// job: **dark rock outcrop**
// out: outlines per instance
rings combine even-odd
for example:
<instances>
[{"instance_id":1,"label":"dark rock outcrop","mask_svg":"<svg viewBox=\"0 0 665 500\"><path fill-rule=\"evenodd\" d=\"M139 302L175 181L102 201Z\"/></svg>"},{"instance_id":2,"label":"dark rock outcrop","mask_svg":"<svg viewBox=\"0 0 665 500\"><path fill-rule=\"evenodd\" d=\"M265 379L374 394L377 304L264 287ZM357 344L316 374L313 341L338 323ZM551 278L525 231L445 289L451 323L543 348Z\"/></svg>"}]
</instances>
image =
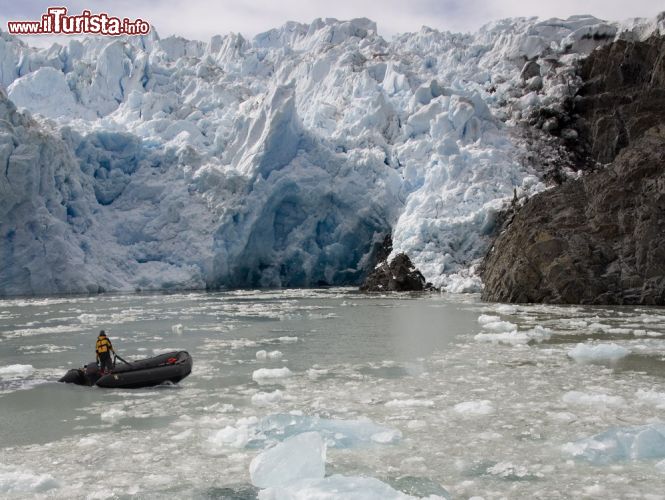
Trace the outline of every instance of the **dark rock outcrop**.
<instances>
[{"instance_id":1,"label":"dark rock outcrop","mask_svg":"<svg viewBox=\"0 0 665 500\"><path fill-rule=\"evenodd\" d=\"M641 137L648 129L664 122L665 114L665 37L653 37L644 42L631 42L620 40L595 51L580 64L579 75L584 82L573 101L572 114L575 119L573 126L579 135L579 146L584 147L591 160L604 164L613 161L619 151Z\"/></svg>"},{"instance_id":2,"label":"dark rock outcrop","mask_svg":"<svg viewBox=\"0 0 665 500\"><path fill-rule=\"evenodd\" d=\"M570 137L581 157L586 157L588 174L533 197L519 210L503 233L498 237L483 263L481 272L485 285L482 299L495 301L605 304L665 304L665 37L654 37L644 42L618 41L595 51L581 64L580 74L584 82L573 102L570 121L579 138Z\"/></svg>"},{"instance_id":3,"label":"dark rock outcrop","mask_svg":"<svg viewBox=\"0 0 665 500\"><path fill-rule=\"evenodd\" d=\"M360 288L361 291L372 292L399 291L421 291L433 288L431 284L427 282L422 274L412 263L409 257L405 254L401 253L396 256L389 262L388 257L392 251L392 240L389 234L384 240L383 245L376 251L376 259L379 263L371 273L369 274Z\"/></svg>"}]
</instances>

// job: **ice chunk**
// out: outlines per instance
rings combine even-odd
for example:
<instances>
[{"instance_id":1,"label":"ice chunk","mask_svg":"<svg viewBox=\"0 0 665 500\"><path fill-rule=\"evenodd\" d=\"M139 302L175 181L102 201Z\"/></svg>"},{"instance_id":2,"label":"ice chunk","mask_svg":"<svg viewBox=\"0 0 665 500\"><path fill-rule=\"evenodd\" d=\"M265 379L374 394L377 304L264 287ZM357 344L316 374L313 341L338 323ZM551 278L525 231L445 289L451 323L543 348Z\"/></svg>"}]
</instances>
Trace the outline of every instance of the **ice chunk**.
<instances>
[{"instance_id":1,"label":"ice chunk","mask_svg":"<svg viewBox=\"0 0 665 500\"><path fill-rule=\"evenodd\" d=\"M121 420L122 418L126 417L127 413L125 411L118 408L111 408L102 412L100 416L102 421L114 424Z\"/></svg>"},{"instance_id":2,"label":"ice chunk","mask_svg":"<svg viewBox=\"0 0 665 500\"><path fill-rule=\"evenodd\" d=\"M563 446L563 451L572 455L576 458L596 464L607 464L619 461L629 461L665 458L665 424L658 423L640 426L613 428L591 437L582 439L572 443L568 443Z\"/></svg>"},{"instance_id":3,"label":"ice chunk","mask_svg":"<svg viewBox=\"0 0 665 500\"><path fill-rule=\"evenodd\" d=\"M253 380L259 383L269 383L275 380L291 377L294 374L286 366L281 368L270 369L268 368L262 368L254 371L252 375Z\"/></svg>"},{"instance_id":4,"label":"ice chunk","mask_svg":"<svg viewBox=\"0 0 665 500\"><path fill-rule=\"evenodd\" d=\"M483 324L483 328L489 330L497 332L510 332L514 331L518 328L515 324L505 321L494 321L492 322L488 322Z\"/></svg>"},{"instance_id":5,"label":"ice chunk","mask_svg":"<svg viewBox=\"0 0 665 500\"><path fill-rule=\"evenodd\" d=\"M227 426L211 435L208 441L215 446L229 446L235 448L244 448L250 440L250 430L248 426L239 424L238 426Z\"/></svg>"},{"instance_id":6,"label":"ice chunk","mask_svg":"<svg viewBox=\"0 0 665 500\"><path fill-rule=\"evenodd\" d=\"M613 396L605 394L593 394L576 391L569 391L562 396L562 400L567 404L587 406L621 406L625 405L625 399L619 396Z\"/></svg>"},{"instance_id":7,"label":"ice chunk","mask_svg":"<svg viewBox=\"0 0 665 500\"><path fill-rule=\"evenodd\" d=\"M282 352L278 350L275 350L268 352L264 350L260 350L256 352L256 359L261 361L265 361L266 359L275 360L281 359L283 356Z\"/></svg>"},{"instance_id":8,"label":"ice chunk","mask_svg":"<svg viewBox=\"0 0 665 500\"><path fill-rule=\"evenodd\" d=\"M181 324L176 324L171 327L173 334L181 335L183 332L183 325Z\"/></svg>"},{"instance_id":9,"label":"ice chunk","mask_svg":"<svg viewBox=\"0 0 665 500\"><path fill-rule=\"evenodd\" d=\"M37 474L28 469L8 466L0 463L0 493L8 495L19 495L21 496L45 492L61 486L50 474Z\"/></svg>"},{"instance_id":10,"label":"ice chunk","mask_svg":"<svg viewBox=\"0 0 665 500\"><path fill-rule=\"evenodd\" d=\"M260 491L258 496L260 500L385 500L406 500L415 498L397 490L375 478L354 476L333 475L322 479L310 479L297 481L293 483L279 487L273 487ZM443 497L430 496L429 498L434 499Z\"/></svg>"},{"instance_id":11,"label":"ice chunk","mask_svg":"<svg viewBox=\"0 0 665 500\"><path fill-rule=\"evenodd\" d=\"M251 399L253 404L257 406L268 406L276 404L283 400L283 392L279 390L276 390L272 392L260 392L253 395Z\"/></svg>"},{"instance_id":12,"label":"ice chunk","mask_svg":"<svg viewBox=\"0 0 665 500\"><path fill-rule=\"evenodd\" d=\"M532 329L523 331L514 330L497 333L480 333L474 336L474 340L481 342L490 342L496 344L518 345L523 344L527 344L530 342L541 342L550 338L552 333L550 329L538 325ZM484 327L496 324L494 323L487 323Z\"/></svg>"},{"instance_id":13,"label":"ice chunk","mask_svg":"<svg viewBox=\"0 0 665 500\"><path fill-rule=\"evenodd\" d=\"M16 364L0 367L0 379L16 379L29 377L34 371L34 366L27 364Z\"/></svg>"},{"instance_id":14,"label":"ice chunk","mask_svg":"<svg viewBox=\"0 0 665 500\"><path fill-rule=\"evenodd\" d=\"M651 390L647 391L641 389L636 392L637 399L642 403L654 405L656 408L665 410L665 392L658 392Z\"/></svg>"},{"instance_id":15,"label":"ice chunk","mask_svg":"<svg viewBox=\"0 0 665 500\"><path fill-rule=\"evenodd\" d=\"M614 343L608 344L599 344L593 345L578 343L575 347L568 352L568 356L579 362L590 362L611 361L615 361L624 357L631 353L629 350Z\"/></svg>"},{"instance_id":16,"label":"ice chunk","mask_svg":"<svg viewBox=\"0 0 665 500\"><path fill-rule=\"evenodd\" d=\"M294 436L261 453L252 460L249 470L252 483L258 487L264 488L282 486L303 479L323 479L325 471L326 446L320 434L316 432L306 432Z\"/></svg>"},{"instance_id":17,"label":"ice chunk","mask_svg":"<svg viewBox=\"0 0 665 500\"><path fill-rule=\"evenodd\" d=\"M387 407L399 408L416 407L433 407L435 402L431 400L413 399L405 399L401 400L395 399L387 402L385 405Z\"/></svg>"},{"instance_id":18,"label":"ice chunk","mask_svg":"<svg viewBox=\"0 0 665 500\"><path fill-rule=\"evenodd\" d=\"M399 430L377 424L368 419L347 420L339 419L327 419L314 416L283 414L275 414L264 418L257 427L268 439L283 439L303 432L316 431L325 439L329 448L353 448L378 443L382 444L395 443L401 439L401 434Z\"/></svg>"},{"instance_id":19,"label":"ice chunk","mask_svg":"<svg viewBox=\"0 0 665 500\"><path fill-rule=\"evenodd\" d=\"M457 413L464 416L472 417L489 415L495 413L495 409L490 400L477 400L475 401L469 401L456 404L453 409Z\"/></svg>"},{"instance_id":20,"label":"ice chunk","mask_svg":"<svg viewBox=\"0 0 665 500\"><path fill-rule=\"evenodd\" d=\"M500 321L502 319L498 316L482 314L478 317L478 319L477 320L479 324L483 325Z\"/></svg>"}]
</instances>

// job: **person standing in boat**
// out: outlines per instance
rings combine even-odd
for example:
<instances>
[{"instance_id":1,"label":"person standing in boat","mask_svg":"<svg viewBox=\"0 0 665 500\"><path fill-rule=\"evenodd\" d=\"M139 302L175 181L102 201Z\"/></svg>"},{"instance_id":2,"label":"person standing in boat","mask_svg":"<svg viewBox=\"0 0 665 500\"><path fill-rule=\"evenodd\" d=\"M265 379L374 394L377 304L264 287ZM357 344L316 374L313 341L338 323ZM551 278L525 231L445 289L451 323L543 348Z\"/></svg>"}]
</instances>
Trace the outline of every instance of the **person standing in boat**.
<instances>
[{"instance_id":1,"label":"person standing in boat","mask_svg":"<svg viewBox=\"0 0 665 500\"><path fill-rule=\"evenodd\" d=\"M96 342L96 355L98 363L102 372L110 372L113 368L113 364L111 358L111 352L115 353L111 342L107 336L104 330L101 330Z\"/></svg>"}]
</instances>

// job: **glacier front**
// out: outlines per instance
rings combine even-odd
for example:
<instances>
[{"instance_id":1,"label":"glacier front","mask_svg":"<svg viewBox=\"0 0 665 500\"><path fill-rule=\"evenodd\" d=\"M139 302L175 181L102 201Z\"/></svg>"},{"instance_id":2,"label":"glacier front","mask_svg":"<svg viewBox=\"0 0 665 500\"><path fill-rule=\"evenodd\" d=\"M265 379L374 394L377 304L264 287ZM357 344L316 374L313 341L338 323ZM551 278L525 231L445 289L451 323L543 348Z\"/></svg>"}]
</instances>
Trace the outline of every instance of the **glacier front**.
<instances>
[{"instance_id":1,"label":"glacier front","mask_svg":"<svg viewBox=\"0 0 665 500\"><path fill-rule=\"evenodd\" d=\"M289 23L248 40L237 34L214 37L207 43L172 37L89 38L38 50L5 33L0 33L0 222L0 295L88 292L125 290L334 285L358 283L372 264L372 254L387 233L393 232L394 253L406 252L428 280L451 291L472 291L481 286L473 267L485 252L499 212L515 196L522 198L545 188L539 171L527 160L526 141L518 125L534 108L561 104L575 84L574 62L598 46L619 37L643 37L664 29L663 20L634 20L626 24L606 23L590 16L576 16L566 20L511 19L493 23L472 34L454 34L426 28L385 41L370 20L316 20L310 24Z\"/></svg>"}]
</instances>

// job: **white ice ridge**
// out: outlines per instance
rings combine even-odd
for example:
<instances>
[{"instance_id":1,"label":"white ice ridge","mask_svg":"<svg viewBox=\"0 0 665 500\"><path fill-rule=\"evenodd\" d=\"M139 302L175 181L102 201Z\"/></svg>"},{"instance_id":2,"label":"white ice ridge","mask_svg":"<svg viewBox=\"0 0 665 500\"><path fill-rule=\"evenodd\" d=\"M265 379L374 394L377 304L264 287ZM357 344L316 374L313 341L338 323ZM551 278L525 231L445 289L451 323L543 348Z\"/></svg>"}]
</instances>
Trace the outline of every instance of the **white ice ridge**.
<instances>
[{"instance_id":1,"label":"white ice ridge","mask_svg":"<svg viewBox=\"0 0 665 500\"><path fill-rule=\"evenodd\" d=\"M564 20L511 19L492 23L473 34L455 34L426 28L385 41L370 20L316 20L310 24L289 23L248 40L239 35L216 36L206 43L174 37L89 38L43 49L32 48L6 33L0 33L0 83L10 97L0 96L0 236L3 265L0 271L0 295L111 290L253 286L297 286L356 283L366 270L372 245L392 229L395 252L406 251L428 280L460 293L479 289L474 263L485 252L497 213L516 191L519 198L544 188L533 171L521 161L522 143L513 138L513 124L536 107L554 105L568 94L573 60L618 37L644 37L663 28L663 20L640 20L621 25L582 15ZM539 63L522 73L526 59ZM18 113L10 100L34 116Z\"/></svg>"}]
</instances>

